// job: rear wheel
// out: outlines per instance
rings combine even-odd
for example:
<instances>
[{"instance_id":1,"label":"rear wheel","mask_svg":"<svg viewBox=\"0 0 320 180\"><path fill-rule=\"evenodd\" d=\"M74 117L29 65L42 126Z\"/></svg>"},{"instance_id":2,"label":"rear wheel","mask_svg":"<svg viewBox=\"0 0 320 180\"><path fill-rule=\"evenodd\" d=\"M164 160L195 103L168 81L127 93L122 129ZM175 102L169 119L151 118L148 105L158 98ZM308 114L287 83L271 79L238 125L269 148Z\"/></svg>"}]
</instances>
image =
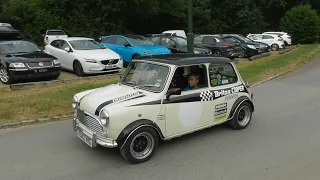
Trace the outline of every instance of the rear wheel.
<instances>
[{"instance_id":1,"label":"rear wheel","mask_svg":"<svg viewBox=\"0 0 320 180\"><path fill-rule=\"evenodd\" d=\"M215 50L213 53L214 56L222 56L222 51L218 50Z\"/></svg>"},{"instance_id":2,"label":"rear wheel","mask_svg":"<svg viewBox=\"0 0 320 180\"><path fill-rule=\"evenodd\" d=\"M228 120L228 125L232 128L238 130L244 129L250 124L252 117L252 110L251 105L247 102L243 102L239 107L235 113L233 119L232 118L229 122Z\"/></svg>"},{"instance_id":3,"label":"rear wheel","mask_svg":"<svg viewBox=\"0 0 320 180\"><path fill-rule=\"evenodd\" d=\"M271 50L274 51L280 50L279 49L279 45L277 44L272 44L271 46Z\"/></svg>"}]
</instances>

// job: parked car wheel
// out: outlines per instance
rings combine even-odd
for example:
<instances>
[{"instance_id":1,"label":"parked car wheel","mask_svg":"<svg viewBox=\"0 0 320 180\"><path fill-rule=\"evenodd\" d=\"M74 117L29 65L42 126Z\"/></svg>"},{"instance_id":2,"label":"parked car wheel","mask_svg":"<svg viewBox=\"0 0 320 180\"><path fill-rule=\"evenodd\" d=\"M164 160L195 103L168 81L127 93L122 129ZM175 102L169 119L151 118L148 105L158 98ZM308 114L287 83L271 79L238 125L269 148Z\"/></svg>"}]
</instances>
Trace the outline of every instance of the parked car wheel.
<instances>
[{"instance_id":1,"label":"parked car wheel","mask_svg":"<svg viewBox=\"0 0 320 180\"><path fill-rule=\"evenodd\" d=\"M252 116L252 110L251 105L247 102L245 102L241 104L235 113L235 114L232 120L231 119L228 123L233 129L240 130L245 128L250 124Z\"/></svg>"},{"instance_id":2,"label":"parked car wheel","mask_svg":"<svg viewBox=\"0 0 320 180\"><path fill-rule=\"evenodd\" d=\"M275 51L279 50L279 45L275 44L272 44L271 46L271 50Z\"/></svg>"},{"instance_id":3,"label":"parked car wheel","mask_svg":"<svg viewBox=\"0 0 320 180\"><path fill-rule=\"evenodd\" d=\"M74 61L73 65L73 69L76 75L80 77L86 76L85 75L85 74L83 70L83 68L80 62L76 60L77 61Z\"/></svg>"},{"instance_id":4,"label":"parked car wheel","mask_svg":"<svg viewBox=\"0 0 320 180\"><path fill-rule=\"evenodd\" d=\"M9 73L5 67L1 66L0 69L0 81L4 84L9 84L13 83L13 79L11 78Z\"/></svg>"},{"instance_id":5,"label":"parked car wheel","mask_svg":"<svg viewBox=\"0 0 320 180\"><path fill-rule=\"evenodd\" d=\"M217 50L216 49L213 53L214 56L222 56L223 53L221 52L223 51Z\"/></svg>"},{"instance_id":6,"label":"parked car wheel","mask_svg":"<svg viewBox=\"0 0 320 180\"><path fill-rule=\"evenodd\" d=\"M149 127L143 127L134 132L128 139L125 143L123 148L121 149L120 150L121 154L125 159L131 163L135 164L142 163L149 160L154 154L155 153L158 146L159 138L157 132L153 129Z\"/></svg>"}]
</instances>

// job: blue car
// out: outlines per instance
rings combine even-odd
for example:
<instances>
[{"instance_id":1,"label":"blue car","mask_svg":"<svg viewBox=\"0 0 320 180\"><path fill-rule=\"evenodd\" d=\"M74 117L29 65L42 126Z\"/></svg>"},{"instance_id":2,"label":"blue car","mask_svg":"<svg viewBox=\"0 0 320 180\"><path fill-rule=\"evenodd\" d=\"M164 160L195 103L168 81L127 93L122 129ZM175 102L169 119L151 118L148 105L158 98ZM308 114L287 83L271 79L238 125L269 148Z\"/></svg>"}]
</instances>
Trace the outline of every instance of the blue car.
<instances>
[{"instance_id":1,"label":"blue car","mask_svg":"<svg viewBox=\"0 0 320 180\"><path fill-rule=\"evenodd\" d=\"M102 36L100 37L101 43L107 47L108 48L114 51L120 55L126 64L130 63L133 60L131 59L141 56L159 55L164 54L171 54L171 52L167 47L159 45L156 45L144 37L143 36L135 35L128 35L124 36L120 35L112 35L108 36Z\"/></svg>"}]
</instances>

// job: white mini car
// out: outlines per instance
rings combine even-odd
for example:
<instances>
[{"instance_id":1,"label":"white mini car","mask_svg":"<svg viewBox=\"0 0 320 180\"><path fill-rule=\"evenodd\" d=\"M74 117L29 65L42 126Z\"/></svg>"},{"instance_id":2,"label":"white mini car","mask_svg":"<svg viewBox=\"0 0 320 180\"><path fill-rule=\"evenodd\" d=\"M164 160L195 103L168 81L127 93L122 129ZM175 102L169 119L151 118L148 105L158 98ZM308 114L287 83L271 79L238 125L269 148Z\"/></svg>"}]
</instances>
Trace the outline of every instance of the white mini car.
<instances>
[{"instance_id":1,"label":"white mini car","mask_svg":"<svg viewBox=\"0 0 320 180\"><path fill-rule=\"evenodd\" d=\"M213 126L224 123L228 124L233 128L238 130L246 128L250 123L254 109L253 96L248 84L244 82L234 64L227 58L204 55L171 54L134 59L128 66L119 83L81 92L74 95L72 105L75 110L73 125L78 137L91 147L101 146L111 148L118 147L123 157L131 163L141 163L150 159L156 151L159 140L168 140Z\"/></svg>"},{"instance_id":2,"label":"white mini car","mask_svg":"<svg viewBox=\"0 0 320 180\"><path fill-rule=\"evenodd\" d=\"M97 74L109 72L120 72L123 67L123 61L120 55L91 38L79 37L68 37L70 38L58 39L54 40L49 44L45 46L44 52L51 55L55 57L60 61L61 67L63 69L74 71L77 76L84 76L88 74Z\"/></svg>"}]
</instances>

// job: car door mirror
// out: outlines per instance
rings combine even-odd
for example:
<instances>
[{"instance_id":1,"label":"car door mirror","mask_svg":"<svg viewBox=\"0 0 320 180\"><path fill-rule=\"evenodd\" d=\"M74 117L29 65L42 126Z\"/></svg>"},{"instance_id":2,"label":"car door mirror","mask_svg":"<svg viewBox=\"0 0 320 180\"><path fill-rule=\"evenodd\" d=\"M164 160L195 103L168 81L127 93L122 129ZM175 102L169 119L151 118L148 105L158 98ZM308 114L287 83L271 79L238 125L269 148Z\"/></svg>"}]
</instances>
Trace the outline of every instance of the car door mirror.
<instances>
[{"instance_id":1,"label":"car door mirror","mask_svg":"<svg viewBox=\"0 0 320 180\"><path fill-rule=\"evenodd\" d=\"M170 101L169 100L169 97L172 95L181 95L181 90L182 92L181 88L171 88L173 89L169 89L166 95L166 100Z\"/></svg>"},{"instance_id":2,"label":"car door mirror","mask_svg":"<svg viewBox=\"0 0 320 180\"><path fill-rule=\"evenodd\" d=\"M127 42L126 42L123 44L126 48L132 46Z\"/></svg>"},{"instance_id":3,"label":"car door mirror","mask_svg":"<svg viewBox=\"0 0 320 180\"><path fill-rule=\"evenodd\" d=\"M67 52L71 52L71 51L70 47L66 47L63 49Z\"/></svg>"}]
</instances>

